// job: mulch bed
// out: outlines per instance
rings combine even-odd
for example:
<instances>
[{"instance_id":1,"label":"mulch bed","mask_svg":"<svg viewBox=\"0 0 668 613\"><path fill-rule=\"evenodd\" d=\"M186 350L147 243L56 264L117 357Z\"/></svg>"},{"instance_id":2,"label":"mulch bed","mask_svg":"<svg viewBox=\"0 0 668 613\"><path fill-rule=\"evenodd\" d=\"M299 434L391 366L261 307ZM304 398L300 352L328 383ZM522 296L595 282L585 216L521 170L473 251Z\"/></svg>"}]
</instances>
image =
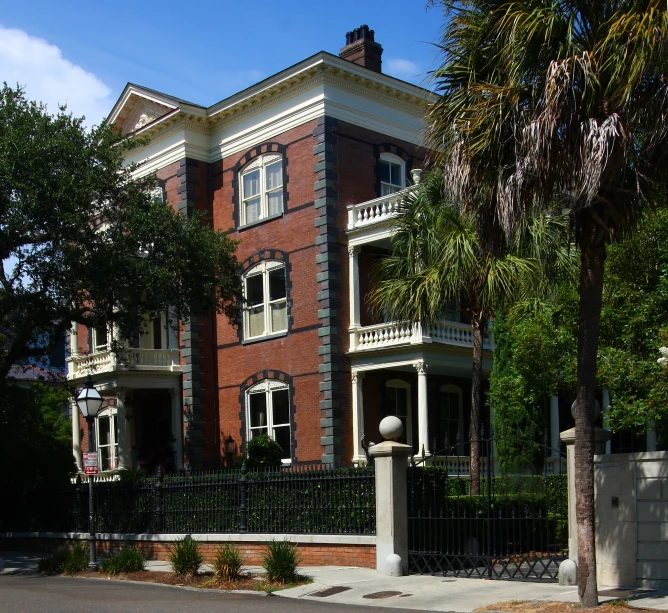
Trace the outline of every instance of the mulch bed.
<instances>
[{"instance_id":1,"label":"mulch bed","mask_svg":"<svg viewBox=\"0 0 668 613\"><path fill-rule=\"evenodd\" d=\"M509 601L507 602L500 602L475 609L473 613L487 613L491 612L516 613L574 613L577 611L581 613L583 610L580 603L548 601ZM592 610L598 613L637 613L641 611L656 613L653 609L632 606L625 601L617 600L601 603L598 608Z\"/></svg>"},{"instance_id":2,"label":"mulch bed","mask_svg":"<svg viewBox=\"0 0 668 613\"><path fill-rule=\"evenodd\" d=\"M225 581L217 579L212 573L200 574L190 578L183 577L171 572L141 571L126 573L119 573L115 575L108 575L102 572L93 572L86 570L72 576L87 578L106 578L111 580L149 582L178 586L223 590L268 591L274 591L310 582L308 578L294 584L287 585L275 582L270 582L263 578L254 578L247 576L243 576L239 579L234 581Z\"/></svg>"}]
</instances>

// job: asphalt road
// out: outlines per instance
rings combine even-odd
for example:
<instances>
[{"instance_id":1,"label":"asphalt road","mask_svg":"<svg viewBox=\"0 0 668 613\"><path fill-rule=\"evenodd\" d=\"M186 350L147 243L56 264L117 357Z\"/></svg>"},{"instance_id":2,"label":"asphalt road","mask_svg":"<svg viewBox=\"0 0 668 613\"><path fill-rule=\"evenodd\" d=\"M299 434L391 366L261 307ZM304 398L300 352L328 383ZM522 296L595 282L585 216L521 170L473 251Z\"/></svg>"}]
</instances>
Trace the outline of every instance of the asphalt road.
<instances>
[{"instance_id":1,"label":"asphalt road","mask_svg":"<svg viewBox=\"0 0 668 613\"><path fill-rule=\"evenodd\" d=\"M311 611L318 613L361 613L385 613L411 610L394 608L362 607L250 594L235 594L179 588L146 583L140 584L117 581L31 575L0 576L0 613L68 613L89 612L94 613L129 612L152 613L192 612L205 613L211 612L258 613L305 613Z\"/></svg>"}]
</instances>

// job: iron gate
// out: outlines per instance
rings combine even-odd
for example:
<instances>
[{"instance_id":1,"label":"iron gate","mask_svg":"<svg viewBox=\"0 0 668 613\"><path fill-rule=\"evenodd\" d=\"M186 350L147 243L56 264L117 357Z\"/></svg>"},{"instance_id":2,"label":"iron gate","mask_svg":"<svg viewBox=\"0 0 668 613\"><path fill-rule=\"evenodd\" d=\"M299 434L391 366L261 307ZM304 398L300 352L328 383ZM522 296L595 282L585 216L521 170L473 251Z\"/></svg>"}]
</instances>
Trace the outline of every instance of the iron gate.
<instances>
[{"instance_id":1,"label":"iron gate","mask_svg":"<svg viewBox=\"0 0 668 613\"><path fill-rule=\"evenodd\" d=\"M447 437L443 451L411 460L408 470L409 573L495 579L556 580L559 563L568 557L567 489L564 453L542 444L515 436L497 441L483 436L477 441L458 442L448 446ZM472 492L470 472L470 451L472 445L479 447L480 476L478 493ZM495 449L505 445L503 457L511 457L512 461L497 462Z\"/></svg>"}]
</instances>

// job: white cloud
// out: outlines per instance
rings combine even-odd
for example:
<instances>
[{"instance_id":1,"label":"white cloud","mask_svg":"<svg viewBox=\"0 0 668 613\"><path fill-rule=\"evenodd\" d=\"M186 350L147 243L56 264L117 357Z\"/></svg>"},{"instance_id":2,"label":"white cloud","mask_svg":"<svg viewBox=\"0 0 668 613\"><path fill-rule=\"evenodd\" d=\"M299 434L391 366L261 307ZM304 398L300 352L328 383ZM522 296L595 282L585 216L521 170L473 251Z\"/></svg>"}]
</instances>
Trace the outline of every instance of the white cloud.
<instances>
[{"instance_id":1,"label":"white cloud","mask_svg":"<svg viewBox=\"0 0 668 613\"><path fill-rule=\"evenodd\" d=\"M383 60L383 68L386 73L404 79L413 79L419 76L421 72L420 67L414 62L400 58L388 58L387 60Z\"/></svg>"},{"instance_id":2,"label":"white cloud","mask_svg":"<svg viewBox=\"0 0 668 613\"><path fill-rule=\"evenodd\" d=\"M99 124L112 108L113 101L110 97L111 91L98 77L63 57L61 50L43 39L32 37L22 30L0 27L0 83L5 80L10 87L15 87L17 83L25 87L26 95L29 99L44 102L52 113L58 112L58 104L67 104L68 111L77 116L85 116L87 125Z\"/></svg>"}]
</instances>

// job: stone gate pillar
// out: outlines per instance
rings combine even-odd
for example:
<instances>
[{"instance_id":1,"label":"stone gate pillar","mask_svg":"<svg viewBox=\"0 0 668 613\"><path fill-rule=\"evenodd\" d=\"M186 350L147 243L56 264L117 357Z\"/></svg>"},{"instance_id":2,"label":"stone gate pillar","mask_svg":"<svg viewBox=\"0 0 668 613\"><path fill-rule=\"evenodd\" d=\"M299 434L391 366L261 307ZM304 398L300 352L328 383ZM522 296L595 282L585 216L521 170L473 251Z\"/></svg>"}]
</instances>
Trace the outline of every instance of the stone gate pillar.
<instances>
[{"instance_id":1,"label":"stone gate pillar","mask_svg":"<svg viewBox=\"0 0 668 613\"><path fill-rule=\"evenodd\" d=\"M391 576L400 576L408 573L407 460L412 453L412 447L395 441L402 434L403 426L400 419L394 416L388 416L381 421L379 428L381 434L386 440L370 448L369 452L374 459L375 471L376 506L376 544L377 572Z\"/></svg>"}]
</instances>

